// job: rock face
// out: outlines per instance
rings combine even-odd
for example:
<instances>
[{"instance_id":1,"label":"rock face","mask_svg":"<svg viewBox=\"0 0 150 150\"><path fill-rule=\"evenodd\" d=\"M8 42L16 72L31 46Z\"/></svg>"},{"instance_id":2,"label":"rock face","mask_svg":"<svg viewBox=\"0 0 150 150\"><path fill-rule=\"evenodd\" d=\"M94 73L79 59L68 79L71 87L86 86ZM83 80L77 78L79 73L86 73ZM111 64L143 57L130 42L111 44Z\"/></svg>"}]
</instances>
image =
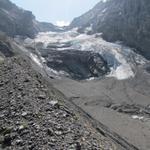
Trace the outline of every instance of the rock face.
<instances>
[{"instance_id":1,"label":"rock face","mask_svg":"<svg viewBox=\"0 0 150 150\"><path fill-rule=\"evenodd\" d=\"M36 33L46 31L54 30L54 31L58 30L57 27L56 27L50 23L39 22L35 20L35 16L30 11L26 11L18 7L14 4L12 3L8 0L0 0L0 20L2 20L0 23L0 30L6 33L10 36L21 35L21 36L25 36L33 38Z\"/></svg>"},{"instance_id":2,"label":"rock face","mask_svg":"<svg viewBox=\"0 0 150 150\"><path fill-rule=\"evenodd\" d=\"M110 71L106 61L101 56L100 54L88 51L69 50L59 51L54 50L50 50L47 54L47 57L45 54L43 55L46 59L48 67L49 67L58 71L65 71L71 78L80 80L85 79L92 77L100 77L106 74Z\"/></svg>"},{"instance_id":3,"label":"rock face","mask_svg":"<svg viewBox=\"0 0 150 150\"><path fill-rule=\"evenodd\" d=\"M79 17L74 19L70 26L71 28L75 27L79 27L83 28L91 26L93 32L103 32L102 37L109 41L115 41L120 40L124 42L126 44L137 49L137 50L147 58L150 59L150 53L149 49L150 45L150 25L149 27L150 21L150 2L147 0L116 0L108 0L105 2L100 2L92 9L90 11Z\"/></svg>"},{"instance_id":4,"label":"rock face","mask_svg":"<svg viewBox=\"0 0 150 150\"><path fill-rule=\"evenodd\" d=\"M50 31L59 32L62 30L60 28L56 26L51 23L44 22L40 22L36 21L36 27L39 33L40 32L47 32Z\"/></svg>"},{"instance_id":5,"label":"rock face","mask_svg":"<svg viewBox=\"0 0 150 150\"><path fill-rule=\"evenodd\" d=\"M34 23L33 21L35 18L30 11L25 11L19 8L14 4L12 3L8 0L0 0L0 19L4 21L1 21L0 24L0 30L6 33L11 36L18 35L28 36L33 37L36 32L37 32L35 28L34 27Z\"/></svg>"},{"instance_id":6,"label":"rock face","mask_svg":"<svg viewBox=\"0 0 150 150\"><path fill-rule=\"evenodd\" d=\"M11 49L10 50L10 46L9 43L6 43L2 41L0 41L0 53L1 53L6 57L10 57L14 55Z\"/></svg>"}]
</instances>

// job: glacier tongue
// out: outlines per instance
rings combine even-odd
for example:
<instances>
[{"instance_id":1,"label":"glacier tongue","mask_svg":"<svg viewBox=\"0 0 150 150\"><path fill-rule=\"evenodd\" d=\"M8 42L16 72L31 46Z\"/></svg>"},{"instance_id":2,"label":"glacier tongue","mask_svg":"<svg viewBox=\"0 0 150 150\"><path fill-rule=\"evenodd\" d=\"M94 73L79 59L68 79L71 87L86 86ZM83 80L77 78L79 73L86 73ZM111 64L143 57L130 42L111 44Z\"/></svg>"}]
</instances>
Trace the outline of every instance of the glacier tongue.
<instances>
[{"instance_id":1,"label":"glacier tongue","mask_svg":"<svg viewBox=\"0 0 150 150\"><path fill-rule=\"evenodd\" d=\"M130 67L131 66L125 65L121 65L117 67L116 70L112 69L111 73L106 77L114 77L118 79L118 80L122 80L132 77L136 76L135 75L134 73Z\"/></svg>"},{"instance_id":2,"label":"glacier tongue","mask_svg":"<svg viewBox=\"0 0 150 150\"><path fill-rule=\"evenodd\" d=\"M141 56L132 51L133 50L118 43L114 43L108 42L104 40L99 36L97 36L97 34L92 35L82 34L77 33L77 29L73 29L73 30L65 32L57 33L58 32L53 32L39 33L35 39L33 40L26 39L24 42L25 44L42 43L43 43L43 48L47 48L49 44L56 44L60 45L55 48L55 49L60 51L69 49L76 50L87 51L91 51L100 53L107 62L111 70L110 74L106 76L109 77L114 77L118 79L118 80L122 80L134 77L135 75L134 71L133 70L135 64L141 64L145 63L145 59ZM69 46L60 46L66 43L69 43Z\"/></svg>"}]
</instances>

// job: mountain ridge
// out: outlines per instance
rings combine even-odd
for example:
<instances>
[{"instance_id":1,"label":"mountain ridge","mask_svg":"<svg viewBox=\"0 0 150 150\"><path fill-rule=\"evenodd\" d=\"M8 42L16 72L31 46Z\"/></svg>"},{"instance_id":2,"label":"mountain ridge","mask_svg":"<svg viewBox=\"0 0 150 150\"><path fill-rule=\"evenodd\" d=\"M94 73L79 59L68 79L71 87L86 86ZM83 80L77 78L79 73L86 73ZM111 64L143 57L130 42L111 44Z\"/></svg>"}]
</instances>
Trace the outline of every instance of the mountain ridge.
<instances>
[{"instance_id":1,"label":"mountain ridge","mask_svg":"<svg viewBox=\"0 0 150 150\"><path fill-rule=\"evenodd\" d=\"M38 32L55 31L60 31L60 29L51 23L41 22L37 21L35 17L32 13L33 12L25 10L21 8L20 8L13 3L9 0L0 0L0 19L4 21L0 22L0 30L4 32L9 36L13 36L12 37L17 35L29 37L34 38L34 37Z\"/></svg>"},{"instance_id":2,"label":"mountain ridge","mask_svg":"<svg viewBox=\"0 0 150 150\"><path fill-rule=\"evenodd\" d=\"M149 26L150 20L149 21L150 13L150 5L149 1L145 0L141 1L141 0L111 0L104 2L100 2L92 9L86 13L79 17L74 19L70 25L70 28L78 27L83 30L87 27L92 26L92 33L101 32L102 36L105 40L113 42L116 41L122 41L129 46L137 49L139 53L140 53L147 58L150 59L150 54L149 50L150 44L150 30Z\"/></svg>"}]
</instances>

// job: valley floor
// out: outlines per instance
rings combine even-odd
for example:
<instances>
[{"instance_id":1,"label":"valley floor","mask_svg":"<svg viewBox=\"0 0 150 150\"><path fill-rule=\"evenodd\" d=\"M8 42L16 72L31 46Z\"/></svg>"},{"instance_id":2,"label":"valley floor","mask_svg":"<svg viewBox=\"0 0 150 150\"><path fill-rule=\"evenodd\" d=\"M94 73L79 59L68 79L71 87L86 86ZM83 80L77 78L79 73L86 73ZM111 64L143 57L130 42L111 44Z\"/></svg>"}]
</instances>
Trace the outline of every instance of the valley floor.
<instances>
[{"instance_id":1,"label":"valley floor","mask_svg":"<svg viewBox=\"0 0 150 150\"><path fill-rule=\"evenodd\" d=\"M60 80L53 80L54 87L58 89L62 92L74 103L82 109L91 116L91 117L107 126L110 130L115 132L128 142L136 147L140 150L150 150L150 106L149 108L150 102L150 75L141 68L137 72L136 77L124 80L119 80L112 78L105 78L100 80L82 81L75 81L70 79L64 78Z\"/></svg>"}]
</instances>

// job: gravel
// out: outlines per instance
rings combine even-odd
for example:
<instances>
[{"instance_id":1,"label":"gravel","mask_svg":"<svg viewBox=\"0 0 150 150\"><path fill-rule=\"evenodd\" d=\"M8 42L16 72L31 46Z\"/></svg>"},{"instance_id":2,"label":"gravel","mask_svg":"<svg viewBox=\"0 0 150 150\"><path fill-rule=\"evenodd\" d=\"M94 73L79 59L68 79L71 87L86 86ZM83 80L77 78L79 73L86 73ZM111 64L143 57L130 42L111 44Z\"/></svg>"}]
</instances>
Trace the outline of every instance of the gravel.
<instances>
[{"instance_id":1,"label":"gravel","mask_svg":"<svg viewBox=\"0 0 150 150\"><path fill-rule=\"evenodd\" d=\"M58 91L51 86L47 84L40 74L36 73L29 65L29 61L24 58L17 56L18 57L7 58L0 66L0 149L15 150L69 150L112 150L116 149L116 145L109 139L108 139L96 131L86 119L73 110L65 103L64 98Z\"/></svg>"}]
</instances>

